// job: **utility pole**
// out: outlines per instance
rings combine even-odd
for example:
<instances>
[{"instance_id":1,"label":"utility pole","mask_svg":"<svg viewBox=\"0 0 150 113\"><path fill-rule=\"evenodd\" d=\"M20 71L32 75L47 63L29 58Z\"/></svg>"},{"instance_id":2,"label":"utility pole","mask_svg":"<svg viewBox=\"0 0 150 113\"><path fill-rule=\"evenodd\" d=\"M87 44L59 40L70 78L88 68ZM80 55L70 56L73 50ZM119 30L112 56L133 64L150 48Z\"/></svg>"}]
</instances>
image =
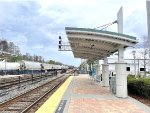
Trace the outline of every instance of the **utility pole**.
<instances>
[{"instance_id":1,"label":"utility pole","mask_svg":"<svg viewBox=\"0 0 150 113\"><path fill-rule=\"evenodd\" d=\"M134 71L135 77L137 77L136 74L136 68L135 55L136 51L132 51L134 59Z\"/></svg>"}]
</instances>

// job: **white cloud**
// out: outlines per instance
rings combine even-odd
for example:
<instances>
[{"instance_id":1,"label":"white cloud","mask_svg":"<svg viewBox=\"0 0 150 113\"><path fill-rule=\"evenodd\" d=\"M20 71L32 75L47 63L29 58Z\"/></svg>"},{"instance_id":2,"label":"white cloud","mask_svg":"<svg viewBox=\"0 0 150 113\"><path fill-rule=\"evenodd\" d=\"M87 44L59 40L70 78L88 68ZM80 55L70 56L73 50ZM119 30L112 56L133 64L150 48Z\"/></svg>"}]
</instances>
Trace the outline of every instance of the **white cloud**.
<instances>
[{"instance_id":1,"label":"white cloud","mask_svg":"<svg viewBox=\"0 0 150 113\"><path fill-rule=\"evenodd\" d=\"M141 37L144 35L147 35L146 16L146 0L87 0L31 0L27 1L25 0L21 1L15 0L6 0L10 2L5 2L0 0L1 4L0 5L0 16L1 14L0 22L0 31L2 31L4 36L10 40L21 44L19 45L23 53L27 52L31 52L33 54L38 54L45 57L47 59L51 58L60 61L71 64L72 63L76 65L80 63L79 60L74 60L72 52L58 52L58 36L62 36L64 42L68 42L65 32L65 27L69 26L76 27L83 27L94 28L108 23L114 21L117 17L117 13L120 7L123 6L124 16L124 33L131 35L137 36L141 44L143 40ZM117 25L113 25L107 30L117 31ZM132 57L132 54L130 55L131 50L130 49L126 51L127 57Z\"/></svg>"}]
</instances>

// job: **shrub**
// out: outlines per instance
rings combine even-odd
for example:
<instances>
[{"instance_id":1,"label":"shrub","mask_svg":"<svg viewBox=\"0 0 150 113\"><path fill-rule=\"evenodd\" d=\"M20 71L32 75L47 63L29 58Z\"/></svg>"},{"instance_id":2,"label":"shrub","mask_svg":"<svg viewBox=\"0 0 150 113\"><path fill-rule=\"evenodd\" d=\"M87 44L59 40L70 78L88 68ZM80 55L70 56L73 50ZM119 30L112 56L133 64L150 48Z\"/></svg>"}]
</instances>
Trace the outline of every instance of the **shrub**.
<instances>
[{"instance_id":1,"label":"shrub","mask_svg":"<svg viewBox=\"0 0 150 113\"><path fill-rule=\"evenodd\" d=\"M128 80L129 79L135 78L135 75L129 74L128 76Z\"/></svg>"},{"instance_id":2,"label":"shrub","mask_svg":"<svg viewBox=\"0 0 150 113\"><path fill-rule=\"evenodd\" d=\"M150 99L150 78L134 78L128 77L128 91L129 93L138 95L146 98Z\"/></svg>"}]
</instances>

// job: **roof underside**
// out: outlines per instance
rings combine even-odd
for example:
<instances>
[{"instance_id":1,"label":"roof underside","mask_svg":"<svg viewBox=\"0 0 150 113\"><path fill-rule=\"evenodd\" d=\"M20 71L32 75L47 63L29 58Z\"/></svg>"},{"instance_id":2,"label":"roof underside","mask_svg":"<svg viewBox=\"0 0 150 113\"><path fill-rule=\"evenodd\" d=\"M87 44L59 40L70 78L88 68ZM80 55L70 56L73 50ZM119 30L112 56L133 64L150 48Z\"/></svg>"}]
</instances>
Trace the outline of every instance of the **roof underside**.
<instances>
[{"instance_id":1,"label":"roof underside","mask_svg":"<svg viewBox=\"0 0 150 113\"><path fill-rule=\"evenodd\" d=\"M117 51L120 46L128 47L129 46L133 46L137 43L136 41L136 37L133 37L128 35L112 32L97 30L93 29L79 28L66 27L66 33L70 44L75 58L90 59L102 59L105 57L109 56L113 53Z\"/></svg>"}]
</instances>

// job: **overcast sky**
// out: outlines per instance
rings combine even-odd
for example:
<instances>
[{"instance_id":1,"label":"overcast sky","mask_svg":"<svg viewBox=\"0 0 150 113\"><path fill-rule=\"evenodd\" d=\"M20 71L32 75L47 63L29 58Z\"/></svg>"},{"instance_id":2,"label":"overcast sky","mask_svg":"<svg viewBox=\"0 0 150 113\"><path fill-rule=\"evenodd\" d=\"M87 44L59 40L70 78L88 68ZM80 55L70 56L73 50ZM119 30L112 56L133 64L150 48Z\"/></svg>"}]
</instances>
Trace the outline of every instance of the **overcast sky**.
<instances>
[{"instance_id":1,"label":"overcast sky","mask_svg":"<svg viewBox=\"0 0 150 113\"><path fill-rule=\"evenodd\" d=\"M81 59L74 59L72 52L58 52L58 38L60 34L62 36L63 40L67 41L65 33L65 27L77 27L94 28L111 22L116 20L117 13L120 7L123 6L124 20L124 33L130 35L136 36L141 45L143 41L143 36L147 36L147 27L146 4L146 0L27 0L29 1L23 0L0 0L0 37L2 37L17 44L20 48L22 53L26 53L27 52L33 55L35 54L43 56L46 60L50 59L62 62L66 64L74 65L79 66ZM113 25L107 30L117 32L117 25ZM126 54L130 54L131 51L127 49ZM125 55L131 57L132 55ZM140 45L136 47L141 47Z\"/></svg>"}]
</instances>

